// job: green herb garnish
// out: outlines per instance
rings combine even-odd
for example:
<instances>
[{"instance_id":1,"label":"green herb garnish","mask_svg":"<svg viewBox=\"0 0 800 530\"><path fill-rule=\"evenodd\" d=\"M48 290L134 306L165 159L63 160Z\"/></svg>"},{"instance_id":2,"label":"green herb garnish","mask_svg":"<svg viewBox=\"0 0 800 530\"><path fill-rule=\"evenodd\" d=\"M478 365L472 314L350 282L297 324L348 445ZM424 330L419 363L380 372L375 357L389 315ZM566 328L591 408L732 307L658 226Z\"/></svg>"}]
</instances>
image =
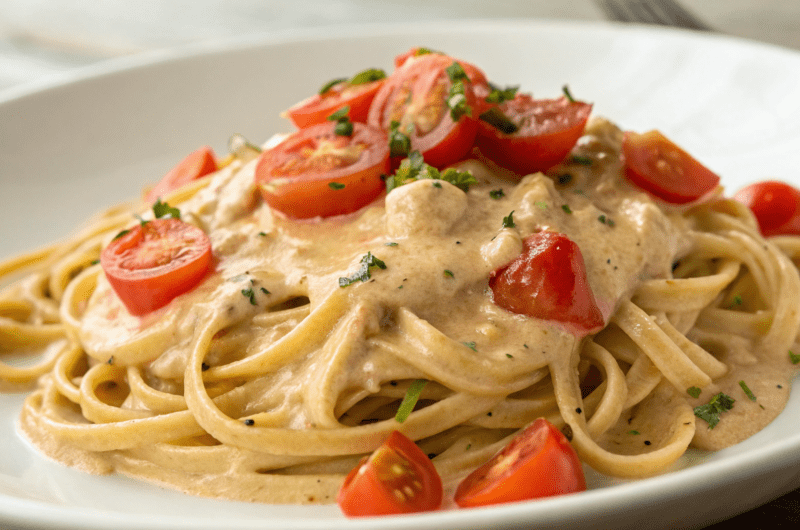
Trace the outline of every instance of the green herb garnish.
<instances>
[{"instance_id":1,"label":"green herb garnish","mask_svg":"<svg viewBox=\"0 0 800 530\"><path fill-rule=\"evenodd\" d=\"M568 214L572 214L573 213L571 209L568 204L563 204L561 207L564 212Z\"/></svg>"},{"instance_id":2,"label":"green herb garnish","mask_svg":"<svg viewBox=\"0 0 800 530\"><path fill-rule=\"evenodd\" d=\"M702 390L696 386L692 386L686 390L687 394L694 398L698 398L702 392Z\"/></svg>"},{"instance_id":3,"label":"green herb garnish","mask_svg":"<svg viewBox=\"0 0 800 530\"><path fill-rule=\"evenodd\" d=\"M252 306L253 305L257 305L257 304L255 300L255 293L252 287L248 287L250 288L240 290L242 294L243 295L248 298Z\"/></svg>"},{"instance_id":4,"label":"green herb garnish","mask_svg":"<svg viewBox=\"0 0 800 530\"><path fill-rule=\"evenodd\" d=\"M514 99L515 96L520 86L515 86L507 87L503 89L489 82L490 93L485 99L486 102L491 103L500 104L506 101Z\"/></svg>"},{"instance_id":5,"label":"green herb garnish","mask_svg":"<svg viewBox=\"0 0 800 530\"><path fill-rule=\"evenodd\" d=\"M160 197L153 206L152 209L155 218L160 219L167 218L180 219L180 212L178 208L172 207L166 202L162 202Z\"/></svg>"},{"instance_id":6,"label":"green herb garnish","mask_svg":"<svg viewBox=\"0 0 800 530\"><path fill-rule=\"evenodd\" d=\"M746 396L752 401L756 401L757 399L756 397L749 388L743 380L741 380L740 382L739 380L739 385L742 389Z\"/></svg>"},{"instance_id":7,"label":"green herb garnish","mask_svg":"<svg viewBox=\"0 0 800 530\"><path fill-rule=\"evenodd\" d=\"M340 277L338 281L340 287L346 287L358 281L365 282L371 278L370 267L376 267L380 269L386 269L386 266L384 262L373 255L369 252L362 258L358 269L348 277Z\"/></svg>"},{"instance_id":8,"label":"green herb garnish","mask_svg":"<svg viewBox=\"0 0 800 530\"><path fill-rule=\"evenodd\" d=\"M800 363L800 355L796 354L795 354L791 351L789 351L789 357L792 364L796 364Z\"/></svg>"},{"instance_id":9,"label":"green herb garnish","mask_svg":"<svg viewBox=\"0 0 800 530\"><path fill-rule=\"evenodd\" d=\"M444 275L450 277L450 278L454 278L454 273L451 271L447 269L444 270Z\"/></svg>"},{"instance_id":10,"label":"green herb garnish","mask_svg":"<svg viewBox=\"0 0 800 530\"><path fill-rule=\"evenodd\" d=\"M410 153L408 157L403 160L395 174L388 177L386 181L387 193L398 187L415 181L421 179L430 179L446 181L467 193L470 185L477 182L470 172L461 172L454 168L448 168L441 172L436 168L425 163L423 158L420 152L415 150Z\"/></svg>"},{"instance_id":11,"label":"green herb garnish","mask_svg":"<svg viewBox=\"0 0 800 530\"><path fill-rule=\"evenodd\" d=\"M403 423L410 415L417 403L424 388L428 381L424 379L415 379L410 385L400 405L396 414L395 419L398 423Z\"/></svg>"},{"instance_id":12,"label":"green herb garnish","mask_svg":"<svg viewBox=\"0 0 800 530\"><path fill-rule=\"evenodd\" d=\"M347 186L346 185L341 183L335 182L329 182L328 184L329 188L333 189L334 190L339 190L343 189Z\"/></svg>"},{"instance_id":13,"label":"green herb garnish","mask_svg":"<svg viewBox=\"0 0 800 530\"><path fill-rule=\"evenodd\" d=\"M517 226L516 225L513 219L513 215L514 211L512 210L508 215L503 218L502 224L502 228L514 228Z\"/></svg>"},{"instance_id":14,"label":"green herb garnish","mask_svg":"<svg viewBox=\"0 0 800 530\"><path fill-rule=\"evenodd\" d=\"M576 102L575 98L572 95L568 86L569 85L564 85L562 88L565 97L571 102Z\"/></svg>"},{"instance_id":15,"label":"green herb garnish","mask_svg":"<svg viewBox=\"0 0 800 530\"><path fill-rule=\"evenodd\" d=\"M462 344L474 351L477 352L476 343L477 342L471 341L469 342L462 342Z\"/></svg>"},{"instance_id":16,"label":"green herb garnish","mask_svg":"<svg viewBox=\"0 0 800 530\"><path fill-rule=\"evenodd\" d=\"M119 233L114 236L113 240L119 239L120 238L128 234L131 231L128 229L126 229L119 232Z\"/></svg>"},{"instance_id":17,"label":"green herb garnish","mask_svg":"<svg viewBox=\"0 0 800 530\"><path fill-rule=\"evenodd\" d=\"M347 78L337 78L325 83L319 90L317 94L322 95L329 91L336 85L347 81Z\"/></svg>"},{"instance_id":18,"label":"green herb garnish","mask_svg":"<svg viewBox=\"0 0 800 530\"><path fill-rule=\"evenodd\" d=\"M726 411L731 410L736 400L721 392L712 397L708 403L694 408L694 413L697 417L706 421L709 429L713 429L719 423L721 414Z\"/></svg>"},{"instance_id":19,"label":"green herb garnish","mask_svg":"<svg viewBox=\"0 0 800 530\"><path fill-rule=\"evenodd\" d=\"M411 141L409 135L401 131L400 130L400 123L396 121L392 121L390 125L389 138L390 157L407 157L411 151Z\"/></svg>"},{"instance_id":20,"label":"green herb garnish","mask_svg":"<svg viewBox=\"0 0 800 530\"><path fill-rule=\"evenodd\" d=\"M490 198L497 200L500 199L505 196L505 194L502 188L495 190L491 190L489 193Z\"/></svg>"},{"instance_id":21,"label":"green herb garnish","mask_svg":"<svg viewBox=\"0 0 800 530\"><path fill-rule=\"evenodd\" d=\"M492 107L492 108L482 113L479 117L482 121L488 123L503 133L508 134L513 134L519 130L519 126L516 124L509 118L497 107Z\"/></svg>"},{"instance_id":22,"label":"green herb garnish","mask_svg":"<svg viewBox=\"0 0 800 530\"><path fill-rule=\"evenodd\" d=\"M354 75L348 82L352 85L357 85L369 83L386 78L386 73L384 70L376 68L369 68Z\"/></svg>"},{"instance_id":23,"label":"green herb garnish","mask_svg":"<svg viewBox=\"0 0 800 530\"><path fill-rule=\"evenodd\" d=\"M354 127L348 116L350 109L349 105L346 105L327 117L327 121L335 121L334 133L338 136L351 136L353 132Z\"/></svg>"}]
</instances>

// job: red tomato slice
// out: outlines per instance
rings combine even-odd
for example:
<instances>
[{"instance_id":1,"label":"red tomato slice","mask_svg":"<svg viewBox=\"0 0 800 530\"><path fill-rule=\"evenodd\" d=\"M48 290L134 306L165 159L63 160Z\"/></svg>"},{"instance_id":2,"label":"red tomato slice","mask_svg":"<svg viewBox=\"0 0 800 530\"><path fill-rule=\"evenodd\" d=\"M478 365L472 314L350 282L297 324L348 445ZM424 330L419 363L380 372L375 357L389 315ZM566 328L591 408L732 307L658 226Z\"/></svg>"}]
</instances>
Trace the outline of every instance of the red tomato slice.
<instances>
[{"instance_id":1,"label":"red tomato slice","mask_svg":"<svg viewBox=\"0 0 800 530\"><path fill-rule=\"evenodd\" d=\"M524 239L522 253L509 264L494 271L490 276L489 285L492 290L494 303L511 312L541 319L559 322L577 336L584 336L603 327L604 321L588 282L584 262L579 247L564 234L542 230Z\"/></svg>"},{"instance_id":2,"label":"red tomato slice","mask_svg":"<svg viewBox=\"0 0 800 530\"><path fill-rule=\"evenodd\" d=\"M540 418L518 435L499 453L464 479L456 489L455 502L462 507L473 507L527 500L582 491L587 489L581 464L573 448L560 431L545 419Z\"/></svg>"},{"instance_id":3,"label":"red tomato slice","mask_svg":"<svg viewBox=\"0 0 800 530\"><path fill-rule=\"evenodd\" d=\"M370 105L385 79L354 85L346 81L341 82L334 85L322 94L316 94L296 104L287 110L286 114L296 127L302 129L317 124L327 122L327 117L346 106L350 107L348 115L351 121L363 123L367 121Z\"/></svg>"},{"instance_id":4,"label":"red tomato slice","mask_svg":"<svg viewBox=\"0 0 800 530\"><path fill-rule=\"evenodd\" d=\"M177 219L157 219L134 227L110 243L101 254L101 265L111 286L131 314L140 316L164 306L177 296L188 291L198 284L208 271L212 256L210 239L202 230Z\"/></svg>"},{"instance_id":5,"label":"red tomato slice","mask_svg":"<svg viewBox=\"0 0 800 530\"><path fill-rule=\"evenodd\" d=\"M149 203L153 203L168 193L217 170L218 168L214 152L209 146L204 146L199 149L191 153L166 174L156 186L145 195L145 202Z\"/></svg>"},{"instance_id":6,"label":"red tomato slice","mask_svg":"<svg viewBox=\"0 0 800 530\"><path fill-rule=\"evenodd\" d=\"M351 517L409 513L435 510L441 505L443 494L442 481L431 461L414 442L398 431L394 431L384 443L370 457L366 458L348 474L338 494L337 501L343 513Z\"/></svg>"},{"instance_id":7,"label":"red tomato slice","mask_svg":"<svg viewBox=\"0 0 800 530\"><path fill-rule=\"evenodd\" d=\"M627 178L636 185L658 198L674 204L684 204L696 200L715 189L719 184L720 178L691 156L656 130L653 130L642 134L625 132L622 149Z\"/></svg>"},{"instance_id":8,"label":"red tomato slice","mask_svg":"<svg viewBox=\"0 0 800 530\"><path fill-rule=\"evenodd\" d=\"M576 101L571 101L565 97L554 99L534 99L528 94L517 94L514 99L501 103L498 108L518 130L504 132L482 120L476 144L484 155L499 165L521 174L527 174L546 170L560 162L567 156L582 134L591 112L592 105Z\"/></svg>"},{"instance_id":9,"label":"red tomato slice","mask_svg":"<svg viewBox=\"0 0 800 530\"><path fill-rule=\"evenodd\" d=\"M800 235L800 190L786 183L777 181L764 181L747 186L736 193L734 199L748 206L757 219L762 235L768 237L779 235Z\"/></svg>"},{"instance_id":10,"label":"red tomato slice","mask_svg":"<svg viewBox=\"0 0 800 530\"><path fill-rule=\"evenodd\" d=\"M452 83L446 69L456 62L453 58L437 53L417 56L408 60L389 77L376 95L370 108L368 123L389 132L392 121L400 122L400 132L408 133L410 128L411 149L420 151L427 164L441 168L462 159L472 147L477 131L477 121L467 113L454 120L448 105ZM474 109L476 102L472 81L463 81L465 104ZM469 78L469 72L464 63L459 62Z\"/></svg>"},{"instance_id":11,"label":"red tomato slice","mask_svg":"<svg viewBox=\"0 0 800 530\"><path fill-rule=\"evenodd\" d=\"M383 191L385 186L381 176L389 172L389 155L388 138L383 131L361 123L354 123L352 136L335 135L335 123L327 122L295 132L278 145L262 154L255 169L255 179L264 199L270 207L282 212L289 217L299 219L340 215L355 212L377 198Z\"/></svg>"}]
</instances>

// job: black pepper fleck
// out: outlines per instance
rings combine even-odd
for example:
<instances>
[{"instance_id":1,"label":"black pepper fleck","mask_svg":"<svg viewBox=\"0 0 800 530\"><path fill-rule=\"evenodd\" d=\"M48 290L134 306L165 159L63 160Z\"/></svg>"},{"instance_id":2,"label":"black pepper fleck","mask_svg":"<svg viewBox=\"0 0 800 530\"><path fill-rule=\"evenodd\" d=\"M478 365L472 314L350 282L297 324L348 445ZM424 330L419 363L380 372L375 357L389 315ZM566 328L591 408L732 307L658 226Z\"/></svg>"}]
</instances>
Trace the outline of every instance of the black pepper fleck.
<instances>
[{"instance_id":1,"label":"black pepper fleck","mask_svg":"<svg viewBox=\"0 0 800 530\"><path fill-rule=\"evenodd\" d=\"M652 444L651 443L649 440L645 440L644 443L644 444L648 446Z\"/></svg>"},{"instance_id":2,"label":"black pepper fleck","mask_svg":"<svg viewBox=\"0 0 800 530\"><path fill-rule=\"evenodd\" d=\"M255 423L256 422L252 419L248 419L250 418L244 420L244 424L248 426L253 426Z\"/></svg>"},{"instance_id":3,"label":"black pepper fleck","mask_svg":"<svg viewBox=\"0 0 800 530\"><path fill-rule=\"evenodd\" d=\"M201 364L201 370L203 371L207 371L210 367L209 365L204 362L204 363Z\"/></svg>"}]
</instances>

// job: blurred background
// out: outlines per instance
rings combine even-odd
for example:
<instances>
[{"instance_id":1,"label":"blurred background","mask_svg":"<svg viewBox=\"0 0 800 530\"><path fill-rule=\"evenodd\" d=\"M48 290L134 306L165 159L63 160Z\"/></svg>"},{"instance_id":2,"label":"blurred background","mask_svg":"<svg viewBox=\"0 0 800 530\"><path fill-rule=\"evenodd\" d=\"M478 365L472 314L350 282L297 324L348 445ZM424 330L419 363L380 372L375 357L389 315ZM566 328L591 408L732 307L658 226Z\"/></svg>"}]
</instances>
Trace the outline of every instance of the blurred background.
<instances>
[{"instance_id":1,"label":"blurred background","mask_svg":"<svg viewBox=\"0 0 800 530\"><path fill-rule=\"evenodd\" d=\"M546 18L598 21L607 19L605 13L594 0L399 0L1 0L0 5L0 91L23 87L28 83L62 77L77 68L121 56L246 35L255 35L354 23L467 19ZM681 0L684 6L718 32L800 50L800 0Z\"/></svg>"}]
</instances>

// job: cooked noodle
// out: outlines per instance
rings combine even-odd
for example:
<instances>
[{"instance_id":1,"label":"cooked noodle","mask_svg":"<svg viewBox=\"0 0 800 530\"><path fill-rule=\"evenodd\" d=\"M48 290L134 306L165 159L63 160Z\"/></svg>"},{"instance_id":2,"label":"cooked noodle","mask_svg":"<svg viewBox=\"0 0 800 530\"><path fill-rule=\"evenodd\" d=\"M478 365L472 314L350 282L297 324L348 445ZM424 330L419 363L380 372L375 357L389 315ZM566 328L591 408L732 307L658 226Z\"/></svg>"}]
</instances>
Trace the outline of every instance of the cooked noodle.
<instances>
[{"instance_id":1,"label":"cooked noodle","mask_svg":"<svg viewBox=\"0 0 800 530\"><path fill-rule=\"evenodd\" d=\"M47 456L97 474L116 471L203 496L275 503L332 503L346 472L398 428L429 453L446 484L459 479L504 446L517 430L541 416L570 432L582 461L604 474L640 478L667 470L692 445L710 450L728 446L760 430L783 410L792 373L788 351L798 348L800 281L795 263L800 259L800 238L762 239L749 210L718 195L690 208L661 206L623 180L619 158L621 132L606 120L594 119L574 152L591 165L568 160L548 173L510 182L474 159L460 164L479 180L467 194L447 183L436 189L430 180L408 184L355 215L309 223L280 219L256 198L252 157L240 156L222 170L164 198L211 237L217 268L195 289L142 319L130 316L113 293L96 259L112 237L148 208L140 203L110 209L71 238L0 265L2 276L21 275L0 292L0 354L17 359L0 364L0 379L7 389L32 388L20 416L20 430ZM489 273L519 255L522 238L540 228L564 232L582 248L590 284L608 323L598 334L580 340L556 324L509 313L493 304L487 285ZM714 429L695 417L693 409L721 390L737 400ZM340 288L336 280L351 273L368 250L387 264L367 281ZM427 380L416 409L401 425L394 415L411 382ZM758 401L747 400L738 384L744 379ZM502 218L513 210L516 228L502 228ZM488 194L500 187L506 196L498 200ZM692 386L703 390L697 399L686 393Z\"/></svg>"}]
</instances>

